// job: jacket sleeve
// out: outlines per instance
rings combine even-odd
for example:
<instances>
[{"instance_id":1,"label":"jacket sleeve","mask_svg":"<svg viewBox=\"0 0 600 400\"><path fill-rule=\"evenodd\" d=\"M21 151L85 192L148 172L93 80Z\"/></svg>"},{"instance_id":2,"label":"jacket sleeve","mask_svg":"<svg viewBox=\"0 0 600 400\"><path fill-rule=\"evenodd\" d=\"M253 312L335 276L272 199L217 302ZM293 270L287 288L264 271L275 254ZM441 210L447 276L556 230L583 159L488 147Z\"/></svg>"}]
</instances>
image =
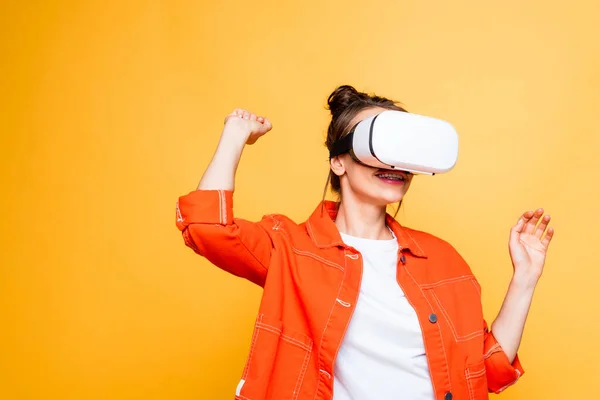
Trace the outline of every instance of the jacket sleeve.
<instances>
[{"instance_id":1,"label":"jacket sleeve","mask_svg":"<svg viewBox=\"0 0 600 400\"><path fill-rule=\"evenodd\" d=\"M224 190L197 190L179 198L176 208L176 225L182 233L185 244L198 254L203 256L216 266L232 274L246 279L260 286L264 285L273 247L269 231L273 225L273 219L265 217L259 222L251 222L233 217L233 192Z\"/></svg>"},{"instance_id":2,"label":"jacket sleeve","mask_svg":"<svg viewBox=\"0 0 600 400\"><path fill-rule=\"evenodd\" d=\"M484 321L484 359L489 391L498 394L515 383L525 373L520 363L518 354L511 364L506 354L492 333L489 329L486 321Z\"/></svg>"}]
</instances>

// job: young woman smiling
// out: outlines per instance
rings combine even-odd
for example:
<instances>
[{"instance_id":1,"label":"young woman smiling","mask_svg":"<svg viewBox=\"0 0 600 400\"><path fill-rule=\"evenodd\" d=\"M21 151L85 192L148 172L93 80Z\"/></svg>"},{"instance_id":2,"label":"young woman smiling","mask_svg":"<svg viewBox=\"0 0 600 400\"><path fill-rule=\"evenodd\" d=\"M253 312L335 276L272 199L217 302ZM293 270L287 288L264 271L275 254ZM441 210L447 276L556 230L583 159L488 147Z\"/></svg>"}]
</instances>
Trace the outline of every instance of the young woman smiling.
<instances>
[{"instance_id":1,"label":"young woman smiling","mask_svg":"<svg viewBox=\"0 0 600 400\"><path fill-rule=\"evenodd\" d=\"M554 232L548 225L550 218L542 209L524 212L511 229L508 243L514 273L501 309L490 328L484 319L479 284L464 260L450 244L430 234L402 226L385 211L389 204L401 202L414 177L408 172L377 169L360 164L347 154L330 159L330 184L339 197L337 202L323 201L305 222L297 223L282 215L267 215L256 223L233 217L234 178L244 147L255 142L272 128L269 120L239 108L227 116L218 147L196 190L180 198L177 207L177 224L187 245L218 267L263 287L264 291L251 342L248 359L235 395L237 399L251 399L420 400L487 399L489 391L498 393L517 381L523 372L517 353L535 288L542 273L548 247ZM326 143L329 149L358 122L386 110L406 111L390 99L359 92L351 86L340 86L329 96L328 103L332 116Z\"/></svg>"}]
</instances>

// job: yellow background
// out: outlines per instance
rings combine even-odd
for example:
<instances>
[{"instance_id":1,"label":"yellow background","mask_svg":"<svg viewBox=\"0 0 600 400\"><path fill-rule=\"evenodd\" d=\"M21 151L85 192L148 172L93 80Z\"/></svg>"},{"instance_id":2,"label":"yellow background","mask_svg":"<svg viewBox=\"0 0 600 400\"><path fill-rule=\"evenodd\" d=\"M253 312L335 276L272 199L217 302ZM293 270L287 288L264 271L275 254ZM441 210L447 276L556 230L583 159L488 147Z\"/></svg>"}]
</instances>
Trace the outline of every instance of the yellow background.
<instances>
[{"instance_id":1,"label":"yellow background","mask_svg":"<svg viewBox=\"0 0 600 400\"><path fill-rule=\"evenodd\" d=\"M217 270L185 247L175 226L176 197L194 189L216 146L224 116L238 106L269 116L275 129L244 154L237 179L236 214L254 220L266 213L283 213L302 221L319 202L327 173L327 153L322 145L328 119L324 101L337 84L348 84L402 101L410 111L449 119L461 134L460 162L451 174L416 179L397 218L406 225L431 232L453 243L469 262L484 288L484 308L490 322L499 308L512 272L507 251L507 232L522 211L543 205L553 217L557 232L529 318L520 354L527 372L518 384L499 397L506 399L596 399L600 352L597 342L600 319L598 250L600 151L600 2L594 1L549 2L538 0L480 1L236 1L98 1L4 2L0 14L1 154L0 399L231 399L244 364L261 291L251 284Z\"/></svg>"}]
</instances>

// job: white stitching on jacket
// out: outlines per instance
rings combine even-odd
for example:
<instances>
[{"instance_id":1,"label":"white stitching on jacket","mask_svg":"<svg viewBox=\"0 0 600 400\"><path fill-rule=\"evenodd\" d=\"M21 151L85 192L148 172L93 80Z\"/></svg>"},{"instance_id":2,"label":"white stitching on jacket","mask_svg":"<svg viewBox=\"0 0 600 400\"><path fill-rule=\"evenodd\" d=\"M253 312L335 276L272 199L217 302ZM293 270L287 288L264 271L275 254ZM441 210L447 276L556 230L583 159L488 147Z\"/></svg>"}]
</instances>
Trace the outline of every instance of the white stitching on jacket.
<instances>
[{"instance_id":1,"label":"white stitching on jacket","mask_svg":"<svg viewBox=\"0 0 600 400\"><path fill-rule=\"evenodd\" d=\"M317 361L318 363L320 360L320 355L322 347L323 341L324 336L331 319L332 314L335 307L335 301L331 307L330 313L321 335L320 342L318 350L316 354L318 358ZM339 286L338 291L336 297L340 294L345 278L345 271L342 267L343 276ZM319 379L316 386L315 393L313 399L314 400L316 399L321 385L321 381Z\"/></svg>"},{"instance_id":2,"label":"white stitching on jacket","mask_svg":"<svg viewBox=\"0 0 600 400\"><path fill-rule=\"evenodd\" d=\"M344 271L343 267L338 264L335 263L325 259L313 253L306 251L300 250L294 247L292 247L293 252L298 253L296 254L307 256L315 259L325 264L336 268L342 271Z\"/></svg>"},{"instance_id":3,"label":"white stitching on jacket","mask_svg":"<svg viewBox=\"0 0 600 400\"><path fill-rule=\"evenodd\" d=\"M515 380L508 384L498 390L498 394L499 393L503 391L509 387L515 384L519 379L521 375L521 374L519 370L515 370L517 375Z\"/></svg>"},{"instance_id":4,"label":"white stitching on jacket","mask_svg":"<svg viewBox=\"0 0 600 400\"><path fill-rule=\"evenodd\" d=\"M351 306L351 304L342 300L338 298L335 300L343 306L347 308Z\"/></svg>"},{"instance_id":5,"label":"white stitching on jacket","mask_svg":"<svg viewBox=\"0 0 600 400\"><path fill-rule=\"evenodd\" d=\"M224 225L228 224L227 223L227 198L226 193L222 190L219 191L219 192L221 196L221 207L220 205L221 211L221 223Z\"/></svg>"},{"instance_id":6,"label":"white stitching on jacket","mask_svg":"<svg viewBox=\"0 0 600 400\"><path fill-rule=\"evenodd\" d=\"M483 336L484 334L483 330L477 330L473 332L466 335L460 336L458 334L452 321L452 320L436 294L434 291L431 291L432 296L447 320L452 332L454 337L457 342L462 342L467 341L479 336Z\"/></svg>"},{"instance_id":7,"label":"white stitching on jacket","mask_svg":"<svg viewBox=\"0 0 600 400\"><path fill-rule=\"evenodd\" d=\"M178 201L176 204L176 208L177 222L183 222L184 220L181 214L179 203Z\"/></svg>"},{"instance_id":8,"label":"white stitching on jacket","mask_svg":"<svg viewBox=\"0 0 600 400\"><path fill-rule=\"evenodd\" d=\"M442 341L442 348L446 364L447 373L447 377L450 387L451 392L452 383L449 368L449 364L447 358L445 346L443 338L443 334L439 325L440 324L435 324L438 329L441 341ZM435 310L432 305L423 291L424 290L420 287L415 279L409 271L408 268L403 269L413 281L420 291L422 295L428 304L432 312ZM434 387L434 392L436 391L435 388L434 380L432 380L432 384Z\"/></svg>"},{"instance_id":9,"label":"white stitching on jacket","mask_svg":"<svg viewBox=\"0 0 600 400\"><path fill-rule=\"evenodd\" d=\"M295 386L294 387L293 395L292 400L297 400L300 392L300 389L302 385L306 371L307 370L309 361L312 354L312 348L306 352L304 360L304 361Z\"/></svg>"},{"instance_id":10,"label":"white stitching on jacket","mask_svg":"<svg viewBox=\"0 0 600 400\"><path fill-rule=\"evenodd\" d=\"M248 358L242 377L242 379L246 380L247 378L249 366L250 366L254 350L256 346L257 338L258 338L259 330L257 326L255 326L255 330L254 330L250 348L250 352ZM262 320L263 314L259 314L257 318L256 325L258 325Z\"/></svg>"},{"instance_id":11,"label":"white stitching on jacket","mask_svg":"<svg viewBox=\"0 0 600 400\"><path fill-rule=\"evenodd\" d=\"M463 276L452 278L442 280L432 283L418 285L422 288L425 289L429 289L440 286L445 284L463 281L464 280L472 279L475 277L471 275L463 275Z\"/></svg>"}]
</instances>

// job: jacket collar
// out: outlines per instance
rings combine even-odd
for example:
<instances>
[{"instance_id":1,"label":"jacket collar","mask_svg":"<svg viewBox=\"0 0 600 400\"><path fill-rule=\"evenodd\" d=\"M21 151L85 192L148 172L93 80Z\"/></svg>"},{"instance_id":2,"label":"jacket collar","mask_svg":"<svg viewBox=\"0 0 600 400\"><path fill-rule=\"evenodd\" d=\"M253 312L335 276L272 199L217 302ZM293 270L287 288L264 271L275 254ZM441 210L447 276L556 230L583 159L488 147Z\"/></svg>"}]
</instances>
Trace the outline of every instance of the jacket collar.
<instances>
[{"instance_id":1,"label":"jacket collar","mask_svg":"<svg viewBox=\"0 0 600 400\"><path fill-rule=\"evenodd\" d=\"M338 211L339 203L331 201L323 201L317 207L307 221L307 230L309 235L315 244L320 248L324 248L336 246L346 246L343 242L338 229L334 222ZM418 257L428 257L406 228L402 227L391 215L386 214L386 223L392 230L397 238L399 245L402 249L407 249L414 255Z\"/></svg>"}]
</instances>

